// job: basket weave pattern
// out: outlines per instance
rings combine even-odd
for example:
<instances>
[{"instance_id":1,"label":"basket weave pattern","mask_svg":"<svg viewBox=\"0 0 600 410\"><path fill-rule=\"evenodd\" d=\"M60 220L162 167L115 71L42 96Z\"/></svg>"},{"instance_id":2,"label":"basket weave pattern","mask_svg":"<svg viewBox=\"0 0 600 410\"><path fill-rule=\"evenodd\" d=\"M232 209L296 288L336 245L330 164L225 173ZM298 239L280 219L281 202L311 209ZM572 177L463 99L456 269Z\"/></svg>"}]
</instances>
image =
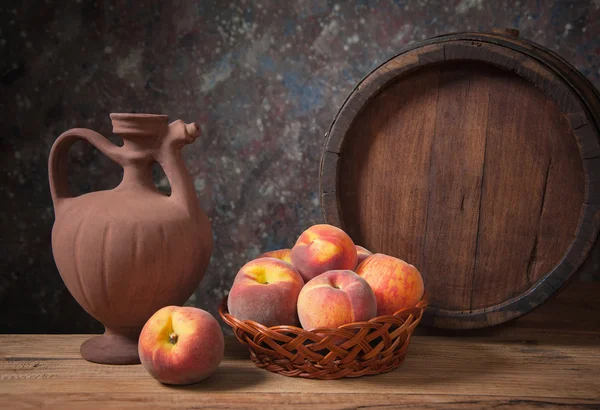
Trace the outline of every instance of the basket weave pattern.
<instances>
[{"instance_id":1,"label":"basket weave pattern","mask_svg":"<svg viewBox=\"0 0 600 410\"><path fill-rule=\"evenodd\" d=\"M415 307L398 311L392 315L379 316L368 321L350 323L337 328L322 328L309 331L293 326L275 326L269 328L251 320L241 321L230 315L227 309L227 298L224 298L219 310L220 317L233 329L235 335L239 341L249 346L251 358L257 367L287 376L315 379L335 379L377 374L390 371L399 366L404 360L412 333L421 319L427 304L425 296Z\"/></svg>"}]
</instances>

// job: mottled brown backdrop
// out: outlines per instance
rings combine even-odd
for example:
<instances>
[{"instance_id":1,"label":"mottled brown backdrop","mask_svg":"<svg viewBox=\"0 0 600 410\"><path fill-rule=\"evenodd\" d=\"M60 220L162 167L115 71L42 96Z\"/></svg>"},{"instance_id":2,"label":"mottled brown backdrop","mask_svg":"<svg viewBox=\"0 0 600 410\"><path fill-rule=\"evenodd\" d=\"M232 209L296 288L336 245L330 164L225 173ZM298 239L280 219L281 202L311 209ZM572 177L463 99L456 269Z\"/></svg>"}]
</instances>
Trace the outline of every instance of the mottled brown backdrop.
<instances>
[{"instance_id":1,"label":"mottled brown backdrop","mask_svg":"<svg viewBox=\"0 0 600 410\"><path fill-rule=\"evenodd\" d=\"M490 31L493 26L519 28L522 36L553 49L574 64L596 87L600 86L600 1L489 0L349 1L307 0L223 1L4 1L0 7L0 125L1 137L0 222L0 332L97 332L102 327L81 309L66 290L55 267L49 246L53 214L47 180L47 156L53 140L62 132L73 127L88 127L110 136L109 112L152 112L199 123L205 135L184 152L203 206L213 222L215 249L206 277L189 302L216 314L216 307L242 263L266 250L291 246L301 230L321 220L318 196L318 167L323 135L348 92L365 74L408 44L442 33L472 30ZM112 187L119 182L121 170L92 148L82 144L71 151L72 186L79 193ZM158 171L155 180L163 188L167 182Z\"/></svg>"}]
</instances>

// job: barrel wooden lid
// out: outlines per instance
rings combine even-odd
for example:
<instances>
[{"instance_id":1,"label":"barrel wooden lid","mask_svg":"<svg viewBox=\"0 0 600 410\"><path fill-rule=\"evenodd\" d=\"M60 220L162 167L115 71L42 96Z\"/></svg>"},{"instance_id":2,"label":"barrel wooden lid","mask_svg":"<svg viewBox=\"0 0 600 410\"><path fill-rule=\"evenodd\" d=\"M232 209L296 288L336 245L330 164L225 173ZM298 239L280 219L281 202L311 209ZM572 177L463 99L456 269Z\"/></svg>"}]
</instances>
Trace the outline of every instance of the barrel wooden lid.
<instances>
[{"instance_id":1,"label":"barrel wooden lid","mask_svg":"<svg viewBox=\"0 0 600 410\"><path fill-rule=\"evenodd\" d=\"M536 45L513 38L518 33L508 30L498 34L466 33L441 36L411 47L374 70L357 85L341 108L326 137L321 166L321 199L325 220L346 230L356 243L374 251L393 255L418 266L425 279L431 306L423 322L442 328L476 328L497 324L519 316L541 304L569 280L586 259L598 236L600 195L599 95L590 83L570 65L556 55Z\"/></svg>"}]
</instances>

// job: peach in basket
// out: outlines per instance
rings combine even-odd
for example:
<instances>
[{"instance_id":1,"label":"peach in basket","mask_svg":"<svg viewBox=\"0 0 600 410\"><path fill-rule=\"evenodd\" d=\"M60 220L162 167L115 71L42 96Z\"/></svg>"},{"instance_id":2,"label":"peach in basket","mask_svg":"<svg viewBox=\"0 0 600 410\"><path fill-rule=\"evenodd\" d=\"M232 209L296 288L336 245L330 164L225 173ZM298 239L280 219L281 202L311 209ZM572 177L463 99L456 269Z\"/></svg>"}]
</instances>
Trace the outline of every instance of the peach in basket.
<instances>
[{"instance_id":1,"label":"peach in basket","mask_svg":"<svg viewBox=\"0 0 600 410\"><path fill-rule=\"evenodd\" d=\"M331 225L323 224L312 226L301 234L291 251L291 261L293 266L296 267L306 282L323 273L330 270L336 270L355 269L357 261L357 250L351 238L342 230Z\"/></svg>"},{"instance_id":2,"label":"peach in basket","mask_svg":"<svg viewBox=\"0 0 600 410\"><path fill-rule=\"evenodd\" d=\"M259 256L258 258L270 257L282 260L286 262L291 264L291 249L278 249L280 250L275 250L267 252Z\"/></svg>"},{"instance_id":3,"label":"peach in basket","mask_svg":"<svg viewBox=\"0 0 600 410\"><path fill-rule=\"evenodd\" d=\"M377 310L375 294L368 283L354 272L349 270L333 270L324 273L314 278L303 286L298 299L298 313L301 325L305 329L309 329L326 327L335 328L345 324L360 321L366 321L375 317Z\"/></svg>"},{"instance_id":4,"label":"peach in basket","mask_svg":"<svg viewBox=\"0 0 600 410\"><path fill-rule=\"evenodd\" d=\"M377 301L377 314L380 315L392 314L398 310L414 306L418 301L422 299L424 292L424 283L421 275L416 267L400 259L384 254L376 254L366 258L356 269L356 273L362 277L369 283L375 294Z\"/></svg>"},{"instance_id":5,"label":"peach in basket","mask_svg":"<svg viewBox=\"0 0 600 410\"><path fill-rule=\"evenodd\" d=\"M229 294L228 305L229 312L241 320L253 320L268 326L298 324L296 300L305 282L293 266L279 259L267 257L253 260L242 267L238 273Z\"/></svg>"},{"instance_id":6,"label":"peach in basket","mask_svg":"<svg viewBox=\"0 0 600 410\"><path fill-rule=\"evenodd\" d=\"M357 257L357 266L368 257L372 255L373 255L370 251L363 247L358 245L356 245Z\"/></svg>"}]
</instances>

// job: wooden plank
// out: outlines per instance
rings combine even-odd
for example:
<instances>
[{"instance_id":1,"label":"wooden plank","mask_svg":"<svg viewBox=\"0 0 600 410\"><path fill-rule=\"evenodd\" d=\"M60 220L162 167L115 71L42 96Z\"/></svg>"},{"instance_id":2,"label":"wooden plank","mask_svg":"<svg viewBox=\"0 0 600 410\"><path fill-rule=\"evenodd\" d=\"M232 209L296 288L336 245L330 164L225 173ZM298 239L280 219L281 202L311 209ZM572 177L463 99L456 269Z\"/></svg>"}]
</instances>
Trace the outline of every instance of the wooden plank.
<instances>
[{"instance_id":1,"label":"wooden plank","mask_svg":"<svg viewBox=\"0 0 600 410\"><path fill-rule=\"evenodd\" d=\"M519 296L550 271L562 258L575 236L583 200L583 170L580 164L575 140L566 123L555 119L561 115L554 103L523 80L510 74L498 73L490 93L487 133L485 171L483 178L478 235L473 278L473 292L470 310L487 308Z\"/></svg>"},{"instance_id":2,"label":"wooden plank","mask_svg":"<svg viewBox=\"0 0 600 410\"><path fill-rule=\"evenodd\" d=\"M516 296L530 287L529 270L530 259L536 245L540 211L542 204L549 159L550 146L546 136L548 131L544 124L544 112L537 107L546 99L540 92L532 92L533 87L516 76L508 75L497 75L494 89L490 93L485 170L483 178L477 241L472 288L471 309L480 309L495 305Z\"/></svg>"},{"instance_id":3,"label":"wooden plank","mask_svg":"<svg viewBox=\"0 0 600 410\"><path fill-rule=\"evenodd\" d=\"M549 138L552 142L550 157L548 164L543 202L540 209L539 228L536 242L528 265L531 283L543 277L557 264L557 256L565 253L566 244L572 243L575 239L577 221L579 217L577 210L581 208L583 202L585 186L584 182L582 161L574 161L578 154L578 148L572 139L563 138L570 133L568 120L560 114L546 116L546 121L554 124L547 128ZM546 112L552 112L553 101L545 100Z\"/></svg>"},{"instance_id":4,"label":"wooden plank","mask_svg":"<svg viewBox=\"0 0 600 410\"><path fill-rule=\"evenodd\" d=\"M52 408L63 409L67 408L90 409L177 408L197 408L208 409L241 408L280 409L288 407L297 410L346 410L350 408L371 409L379 409L406 408L462 410L489 408L501 409L530 408L542 408L547 409L575 407L585 409L592 409L600 406L600 401L595 399L539 398L516 399L512 396L442 395L400 395L396 394L370 395L357 393L339 395L335 394L275 393L267 395L256 393L239 394L222 392L209 395L201 394L200 389L191 390L175 389L159 389L160 391L141 396L134 393L120 393L107 395L103 393L30 395L24 394L8 394L0 397L0 405L4 408Z\"/></svg>"},{"instance_id":5,"label":"wooden plank","mask_svg":"<svg viewBox=\"0 0 600 410\"><path fill-rule=\"evenodd\" d=\"M491 78L486 69L472 64L448 67L441 74L435 126L435 133L429 175L429 188L427 204L427 219L423 235L424 241L422 265L417 265L425 279L431 305L460 310L470 305L472 290L473 263L476 251L478 219L480 206L481 183L484 167L485 143Z\"/></svg>"},{"instance_id":6,"label":"wooden plank","mask_svg":"<svg viewBox=\"0 0 600 410\"><path fill-rule=\"evenodd\" d=\"M344 228L357 244L364 246L373 252L379 252L402 258L420 267L423 247L423 229L426 219L428 178L434 132L438 90L439 71L435 68L417 76L408 76L404 81L396 83L377 95L358 117L346 140L343 154L340 158L338 192ZM387 229L392 226L398 229Z\"/></svg>"},{"instance_id":7,"label":"wooden plank","mask_svg":"<svg viewBox=\"0 0 600 410\"><path fill-rule=\"evenodd\" d=\"M579 336L580 343L555 343L551 341L522 340L500 342L488 337L478 337L465 339L436 336L413 337L406 362L396 371L372 377L334 381L318 381L284 377L258 369L247 359L240 358L238 353L244 348L229 344L227 357L212 377L192 388L207 393L233 391L240 393L303 393L317 391L321 393L342 394L365 392L372 394L442 395L450 393L468 396L474 392L482 396L499 396L596 399L600 391L600 352L597 348L598 334L587 337ZM148 376L142 366L107 366L87 362L82 359L38 359L7 357L0 361L0 394L19 393L39 394L52 393L137 393L144 396L165 388ZM49 338L40 335L35 343L23 344L18 336L1 336L3 353L7 351L6 338L12 337L14 342L27 350L35 350L37 345L71 345L73 351L78 351L77 339L66 336Z\"/></svg>"},{"instance_id":8,"label":"wooden plank","mask_svg":"<svg viewBox=\"0 0 600 410\"><path fill-rule=\"evenodd\" d=\"M321 175L320 184L322 193L328 193L337 191L337 186L339 163L339 154L326 151L322 154L321 171Z\"/></svg>"},{"instance_id":9,"label":"wooden plank","mask_svg":"<svg viewBox=\"0 0 600 410\"><path fill-rule=\"evenodd\" d=\"M339 227L343 229L340 212L338 204L338 197L336 192L322 192L321 195L321 208L323 216L325 220L329 224Z\"/></svg>"}]
</instances>

